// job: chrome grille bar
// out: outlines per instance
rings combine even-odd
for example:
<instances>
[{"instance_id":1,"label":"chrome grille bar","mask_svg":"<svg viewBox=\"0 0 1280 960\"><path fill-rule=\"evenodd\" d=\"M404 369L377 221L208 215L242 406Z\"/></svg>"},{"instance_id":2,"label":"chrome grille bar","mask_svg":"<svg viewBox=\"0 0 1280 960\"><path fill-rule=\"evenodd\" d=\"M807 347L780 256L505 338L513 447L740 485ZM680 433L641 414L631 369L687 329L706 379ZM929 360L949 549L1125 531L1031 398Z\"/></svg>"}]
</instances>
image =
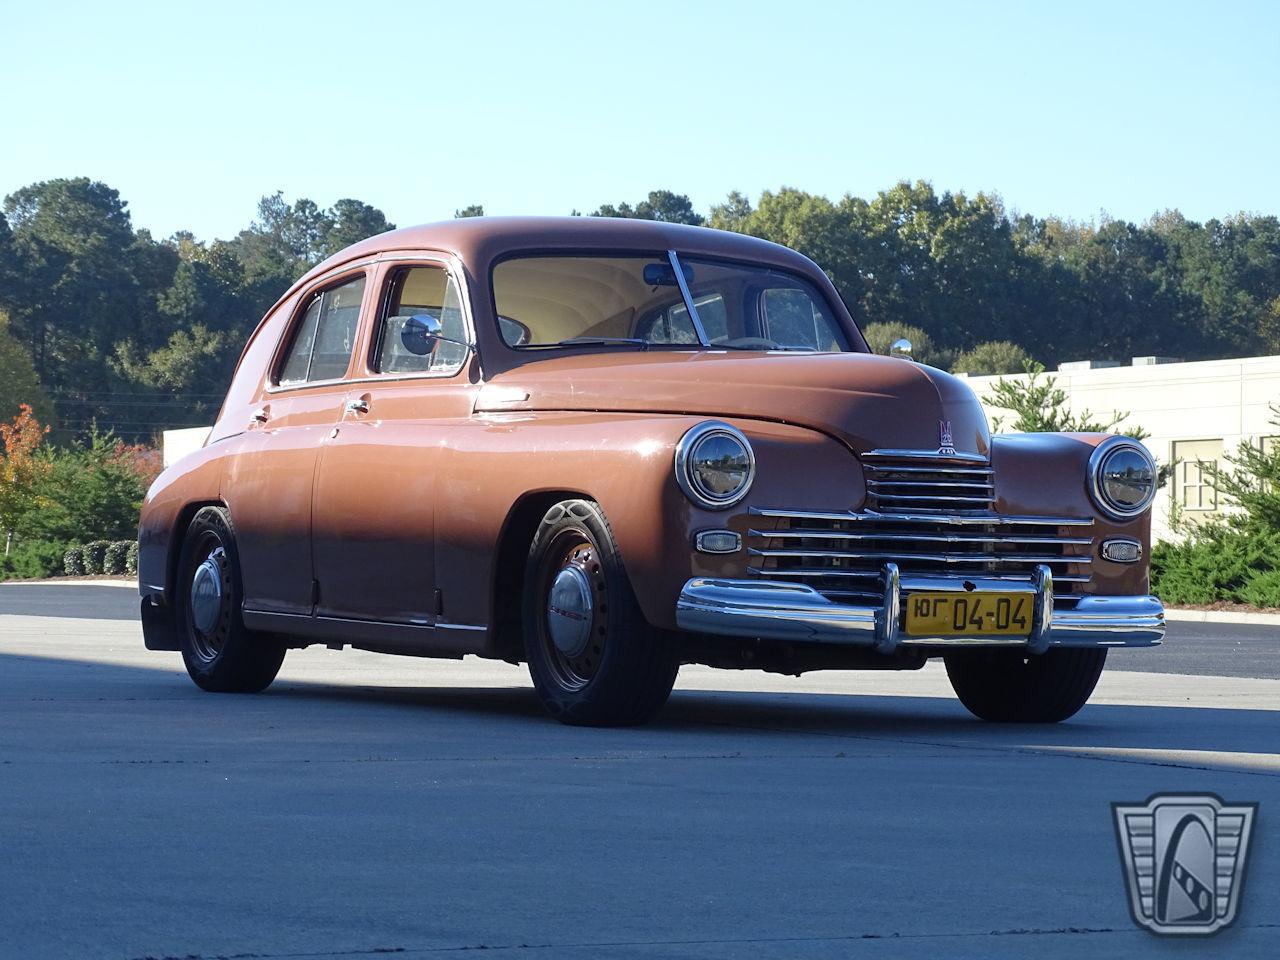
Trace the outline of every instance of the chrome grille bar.
<instances>
[{"instance_id":1,"label":"chrome grille bar","mask_svg":"<svg viewBox=\"0 0 1280 960\"><path fill-rule=\"evenodd\" d=\"M865 482L869 489L878 489L887 487L913 489L964 488L994 490L993 483L974 480L956 481L938 481L934 480L912 481L886 480L869 479Z\"/></svg>"},{"instance_id":2,"label":"chrome grille bar","mask_svg":"<svg viewBox=\"0 0 1280 960\"><path fill-rule=\"evenodd\" d=\"M1047 556L1016 554L982 553L963 554L957 553L914 553L875 551L788 550L753 548L749 550L750 555L768 557L814 557L828 559L867 559L904 561L915 560L944 563L1013 563L1050 564L1054 563L1091 564L1091 557L1077 556Z\"/></svg>"},{"instance_id":3,"label":"chrome grille bar","mask_svg":"<svg viewBox=\"0 0 1280 960\"><path fill-rule=\"evenodd\" d=\"M772 568L748 567L748 573L767 578L811 578L818 580L827 577L847 579L873 579L878 581L881 575L879 571L860 570L839 568ZM1055 584L1066 583L1088 583L1091 577L1085 575L1067 574L1061 575L1055 573L1053 579ZM983 577L987 579L996 579L1025 583L1028 579L1027 575L1007 574L984 572ZM826 592L823 587L814 585L821 592Z\"/></svg>"},{"instance_id":4,"label":"chrome grille bar","mask_svg":"<svg viewBox=\"0 0 1280 960\"><path fill-rule=\"evenodd\" d=\"M781 510L751 507L749 515L780 519L846 522L861 525L871 523L912 524L934 524L946 526L979 526L999 527L1018 526L1083 527L1093 526L1093 518L1073 518L987 514L898 513L869 510L860 512L850 511L811 511Z\"/></svg>"},{"instance_id":5,"label":"chrome grille bar","mask_svg":"<svg viewBox=\"0 0 1280 960\"><path fill-rule=\"evenodd\" d=\"M1093 556L1092 518L995 514L981 496L965 496L952 492L919 494L920 489L946 489L914 476L902 482L905 492L884 493L878 478L869 481L869 499L898 505L886 508L877 503L865 510L827 511L750 508L751 516L761 519L748 530L749 571L760 578L801 582L823 594L876 597L887 563L897 566L903 576L978 576L1026 583L1036 567L1049 566L1055 583L1065 588L1088 583ZM969 474L952 486L966 492L986 485Z\"/></svg>"},{"instance_id":6,"label":"chrome grille bar","mask_svg":"<svg viewBox=\"0 0 1280 960\"><path fill-rule=\"evenodd\" d=\"M943 543L1002 543L1036 545L1091 545L1094 538L1040 536L1019 534L980 534L943 532L933 533L900 533L875 531L831 530L808 529L765 531L750 529L747 536L780 539L799 539L906 542Z\"/></svg>"}]
</instances>

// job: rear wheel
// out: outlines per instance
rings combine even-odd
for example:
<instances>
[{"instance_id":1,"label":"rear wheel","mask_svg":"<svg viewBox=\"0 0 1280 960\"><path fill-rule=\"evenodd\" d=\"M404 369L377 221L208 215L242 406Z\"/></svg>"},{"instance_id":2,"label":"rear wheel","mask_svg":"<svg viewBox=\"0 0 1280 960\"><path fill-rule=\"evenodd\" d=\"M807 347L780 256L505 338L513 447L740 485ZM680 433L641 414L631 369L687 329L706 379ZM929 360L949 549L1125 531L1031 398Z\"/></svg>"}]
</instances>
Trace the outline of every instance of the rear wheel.
<instances>
[{"instance_id":1,"label":"rear wheel","mask_svg":"<svg viewBox=\"0 0 1280 960\"><path fill-rule=\"evenodd\" d=\"M585 500L566 500L552 507L542 520L530 546L524 582L523 627L526 658L538 695L549 712L565 723L589 725L633 725L649 720L667 700L679 667L673 637L647 624L632 592L607 521L597 505Z\"/></svg>"},{"instance_id":2,"label":"rear wheel","mask_svg":"<svg viewBox=\"0 0 1280 960\"><path fill-rule=\"evenodd\" d=\"M995 722L1052 723L1068 719L1080 710L1092 694L1105 663L1106 648L1057 648L1038 655L1029 655L1020 650L971 651L949 654L944 658L948 676L957 695L966 708L978 718Z\"/></svg>"},{"instance_id":3,"label":"rear wheel","mask_svg":"<svg viewBox=\"0 0 1280 960\"><path fill-rule=\"evenodd\" d=\"M279 670L285 654L285 645L272 637L246 630L241 615L242 587L233 527L227 510L215 507L202 508L192 520L182 546L175 583L175 623L186 668L193 681L204 690L215 692L259 692L271 684Z\"/></svg>"}]
</instances>

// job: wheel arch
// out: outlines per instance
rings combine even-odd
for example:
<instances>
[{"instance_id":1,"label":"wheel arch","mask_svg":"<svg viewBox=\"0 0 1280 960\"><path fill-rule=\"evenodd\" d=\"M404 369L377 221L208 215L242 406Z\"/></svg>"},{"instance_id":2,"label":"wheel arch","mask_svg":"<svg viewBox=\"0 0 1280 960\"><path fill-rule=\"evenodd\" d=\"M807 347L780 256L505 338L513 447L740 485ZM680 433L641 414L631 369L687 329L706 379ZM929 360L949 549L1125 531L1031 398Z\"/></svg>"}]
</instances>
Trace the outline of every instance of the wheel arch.
<instances>
[{"instance_id":1,"label":"wheel arch","mask_svg":"<svg viewBox=\"0 0 1280 960\"><path fill-rule=\"evenodd\" d=\"M580 499L599 504L597 498L580 489L560 488L526 492L510 508L501 526L490 588L490 603L492 631L491 640L494 656L515 663L523 659L521 608L525 569L529 547L543 517L552 506L565 500Z\"/></svg>"}]
</instances>

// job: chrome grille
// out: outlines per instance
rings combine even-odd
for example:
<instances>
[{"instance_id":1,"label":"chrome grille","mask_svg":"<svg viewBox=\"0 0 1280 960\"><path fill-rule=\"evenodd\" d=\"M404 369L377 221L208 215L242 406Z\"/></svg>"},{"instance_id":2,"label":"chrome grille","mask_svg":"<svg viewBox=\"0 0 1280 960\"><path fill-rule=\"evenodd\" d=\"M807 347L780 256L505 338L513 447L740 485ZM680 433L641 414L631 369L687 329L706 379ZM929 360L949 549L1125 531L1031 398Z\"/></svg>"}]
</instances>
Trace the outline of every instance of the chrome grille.
<instances>
[{"instance_id":1,"label":"chrome grille","mask_svg":"<svg viewBox=\"0 0 1280 960\"><path fill-rule=\"evenodd\" d=\"M895 562L903 576L926 574L975 574L1026 580L1038 564L1046 564L1052 572L1056 591L1067 595L1089 581L1092 552L1091 518L1034 517L1006 516L987 512L935 513L908 511L808 512L751 508L753 522L748 534L751 573L763 578L805 583L832 599L844 602L879 601L883 564Z\"/></svg>"},{"instance_id":2,"label":"chrome grille","mask_svg":"<svg viewBox=\"0 0 1280 960\"><path fill-rule=\"evenodd\" d=\"M908 451L874 451L863 455L862 461L866 482L868 508L881 512L921 512L985 511L993 509L995 498L992 471L986 458L965 454L946 455Z\"/></svg>"}]
</instances>

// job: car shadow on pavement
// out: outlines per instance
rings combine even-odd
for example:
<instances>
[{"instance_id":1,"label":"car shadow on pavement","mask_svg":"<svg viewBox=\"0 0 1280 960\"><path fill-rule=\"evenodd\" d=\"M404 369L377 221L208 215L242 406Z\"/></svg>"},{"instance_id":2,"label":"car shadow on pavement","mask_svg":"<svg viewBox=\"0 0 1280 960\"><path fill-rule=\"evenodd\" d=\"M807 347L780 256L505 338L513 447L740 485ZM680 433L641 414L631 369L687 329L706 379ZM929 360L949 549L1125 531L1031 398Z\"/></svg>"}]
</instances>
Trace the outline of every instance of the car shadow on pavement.
<instances>
[{"instance_id":1,"label":"car shadow on pavement","mask_svg":"<svg viewBox=\"0 0 1280 960\"><path fill-rule=\"evenodd\" d=\"M679 690L649 725L611 733L658 735L678 746L681 735L738 737L744 732L781 738L814 736L969 746L1047 748L1069 752L1074 748L1113 748L1223 755L1218 759L1199 757L1208 766L1229 765L1230 754L1270 756L1280 774L1280 755L1275 752L1276 711L1113 704L1089 704L1071 720L1058 724L991 724L972 717L956 699L859 693L765 692ZM272 690L273 696L401 708L406 712L465 714L482 720L520 717L539 724L561 726L545 714L531 689L479 687L350 687L291 680ZM1256 761L1240 765L1254 768Z\"/></svg>"},{"instance_id":2,"label":"car shadow on pavement","mask_svg":"<svg viewBox=\"0 0 1280 960\"><path fill-rule=\"evenodd\" d=\"M781 747L800 738L829 737L836 752L840 739L956 748L1048 751L1143 761L1162 759L1180 765L1280 774L1275 735L1277 711L1133 704L1088 704L1075 718L1057 725L990 724L974 719L953 698L866 693L678 690L652 723L639 728L598 730L562 726L545 714L529 686L364 685L284 678L259 695L209 695L194 688L171 659L148 668L69 658L0 654L0 699L46 703L128 702L121 724L141 713L183 717L220 712L231 740L262 727L323 729L327 723L340 735L360 726L416 741L474 735L517 743L527 725L529 739L545 746L559 744L579 748L594 741L603 749L733 749L750 732L752 750L775 740ZM465 719L469 725L440 724L441 720Z\"/></svg>"}]
</instances>

